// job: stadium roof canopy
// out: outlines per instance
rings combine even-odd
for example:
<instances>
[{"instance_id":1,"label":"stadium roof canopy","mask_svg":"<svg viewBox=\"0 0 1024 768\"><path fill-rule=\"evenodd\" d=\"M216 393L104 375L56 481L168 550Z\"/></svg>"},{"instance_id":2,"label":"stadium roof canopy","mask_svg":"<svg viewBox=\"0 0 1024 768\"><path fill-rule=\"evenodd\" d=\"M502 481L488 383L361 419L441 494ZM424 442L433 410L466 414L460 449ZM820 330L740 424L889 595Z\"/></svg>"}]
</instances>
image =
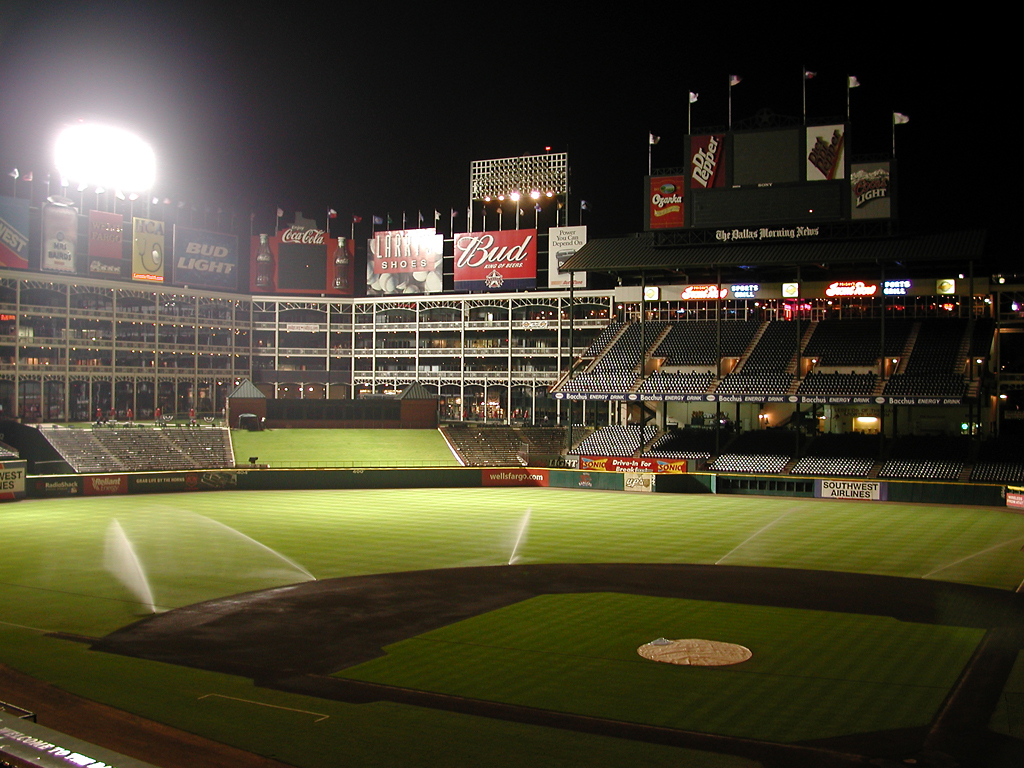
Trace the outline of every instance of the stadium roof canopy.
<instances>
[{"instance_id":1,"label":"stadium roof canopy","mask_svg":"<svg viewBox=\"0 0 1024 768\"><path fill-rule=\"evenodd\" d=\"M693 272L747 270L785 273L802 266L817 267L823 269L864 267L869 264L892 265L911 268L925 268L932 263L941 263L947 272L952 261L964 265L981 260L984 254L985 230L967 230L954 232L881 238L792 241L780 243L660 245L661 234L645 233L628 237L594 240L585 244L560 267L561 272L578 271L610 273L624 277L645 273L652 277L662 273L672 276Z\"/></svg>"}]
</instances>

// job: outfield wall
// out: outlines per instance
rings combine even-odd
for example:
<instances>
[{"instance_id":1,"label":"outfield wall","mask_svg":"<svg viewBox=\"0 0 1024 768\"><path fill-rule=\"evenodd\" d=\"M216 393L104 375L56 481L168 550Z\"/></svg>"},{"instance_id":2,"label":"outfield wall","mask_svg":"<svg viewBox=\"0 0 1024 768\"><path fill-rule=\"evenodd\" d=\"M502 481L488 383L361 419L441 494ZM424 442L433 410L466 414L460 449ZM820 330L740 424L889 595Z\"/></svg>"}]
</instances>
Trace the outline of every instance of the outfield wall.
<instances>
[{"instance_id":1,"label":"outfield wall","mask_svg":"<svg viewBox=\"0 0 1024 768\"><path fill-rule=\"evenodd\" d=\"M26 496L45 498L75 496L227 490L299 490L498 487L543 487L640 492L768 495L845 500L916 502L954 505L1007 506L1006 486L912 481L849 480L701 473L652 473L524 467L493 468L463 467L456 468L254 469L195 470L191 471L27 476L25 483Z\"/></svg>"}]
</instances>

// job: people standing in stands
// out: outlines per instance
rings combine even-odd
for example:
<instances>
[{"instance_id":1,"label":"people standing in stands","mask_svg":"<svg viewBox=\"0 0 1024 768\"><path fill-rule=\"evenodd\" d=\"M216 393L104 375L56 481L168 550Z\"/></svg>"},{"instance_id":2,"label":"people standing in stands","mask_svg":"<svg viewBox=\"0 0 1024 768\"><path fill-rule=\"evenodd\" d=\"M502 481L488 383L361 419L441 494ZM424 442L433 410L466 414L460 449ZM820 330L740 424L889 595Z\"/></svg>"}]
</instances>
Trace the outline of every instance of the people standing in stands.
<instances>
[{"instance_id":1,"label":"people standing in stands","mask_svg":"<svg viewBox=\"0 0 1024 768\"><path fill-rule=\"evenodd\" d=\"M154 413L154 420L159 423L162 417L162 410L160 406L157 406Z\"/></svg>"},{"instance_id":2,"label":"people standing in stands","mask_svg":"<svg viewBox=\"0 0 1024 768\"><path fill-rule=\"evenodd\" d=\"M103 422L102 409L99 407L97 407L95 415L95 420L98 425Z\"/></svg>"},{"instance_id":3,"label":"people standing in stands","mask_svg":"<svg viewBox=\"0 0 1024 768\"><path fill-rule=\"evenodd\" d=\"M194 407L189 409L189 419L190 425L194 425L196 424L195 417L195 411Z\"/></svg>"},{"instance_id":4,"label":"people standing in stands","mask_svg":"<svg viewBox=\"0 0 1024 768\"><path fill-rule=\"evenodd\" d=\"M133 421L134 414L132 408L128 407L126 410L126 421L130 423Z\"/></svg>"}]
</instances>

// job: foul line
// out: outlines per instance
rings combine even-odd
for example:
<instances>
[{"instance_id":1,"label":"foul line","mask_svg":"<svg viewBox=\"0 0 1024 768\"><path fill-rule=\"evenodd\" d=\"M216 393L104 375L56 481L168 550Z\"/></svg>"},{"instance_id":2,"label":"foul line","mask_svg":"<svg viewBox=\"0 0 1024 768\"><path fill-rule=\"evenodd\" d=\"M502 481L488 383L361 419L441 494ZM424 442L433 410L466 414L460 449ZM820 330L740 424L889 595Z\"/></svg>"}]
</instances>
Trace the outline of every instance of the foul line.
<instances>
[{"instance_id":1,"label":"foul line","mask_svg":"<svg viewBox=\"0 0 1024 768\"><path fill-rule=\"evenodd\" d=\"M757 531L720 558L714 563L715 565L719 564L749 542L796 510L791 509L780 516Z\"/></svg>"},{"instance_id":2,"label":"foul line","mask_svg":"<svg viewBox=\"0 0 1024 768\"><path fill-rule=\"evenodd\" d=\"M987 553L994 550L1016 542L1024 541L1024 537L1017 537L1017 538L1000 543L966 556L934 569L924 575L920 578L928 578L936 573L959 564L973 558ZM1019 586L1017 591L1021 591Z\"/></svg>"},{"instance_id":3,"label":"foul line","mask_svg":"<svg viewBox=\"0 0 1024 768\"><path fill-rule=\"evenodd\" d=\"M314 723L320 722L329 718L329 715L321 713L276 705L213 693L197 697L201 700L210 697L215 697L272 708L312 715L317 717Z\"/></svg>"},{"instance_id":4,"label":"foul line","mask_svg":"<svg viewBox=\"0 0 1024 768\"><path fill-rule=\"evenodd\" d=\"M53 632L53 630L48 630L35 627L8 622L0 621L0 625L35 631L40 632L45 634L49 634Z\"/></svg>"}]
</instances>

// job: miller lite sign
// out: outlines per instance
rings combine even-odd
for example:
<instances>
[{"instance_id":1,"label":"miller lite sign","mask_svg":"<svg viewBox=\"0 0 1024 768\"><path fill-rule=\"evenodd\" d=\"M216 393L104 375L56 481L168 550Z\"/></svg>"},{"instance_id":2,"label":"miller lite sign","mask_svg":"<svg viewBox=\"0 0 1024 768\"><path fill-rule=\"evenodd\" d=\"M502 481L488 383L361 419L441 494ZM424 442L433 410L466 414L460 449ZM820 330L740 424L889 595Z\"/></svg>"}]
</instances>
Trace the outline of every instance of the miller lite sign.
<instances>
[{"instance_id":1,"label":"miller lite sign","mask_svg":"<svg viewBox=\"0 0 1024 768\"><path fill-rule=\"evenodd\" d=\"M477 291L508 291L536 288L537 234L536 229L458 234L454 242L454 284L456 290Z\"/></svg>"}]
</instances>

